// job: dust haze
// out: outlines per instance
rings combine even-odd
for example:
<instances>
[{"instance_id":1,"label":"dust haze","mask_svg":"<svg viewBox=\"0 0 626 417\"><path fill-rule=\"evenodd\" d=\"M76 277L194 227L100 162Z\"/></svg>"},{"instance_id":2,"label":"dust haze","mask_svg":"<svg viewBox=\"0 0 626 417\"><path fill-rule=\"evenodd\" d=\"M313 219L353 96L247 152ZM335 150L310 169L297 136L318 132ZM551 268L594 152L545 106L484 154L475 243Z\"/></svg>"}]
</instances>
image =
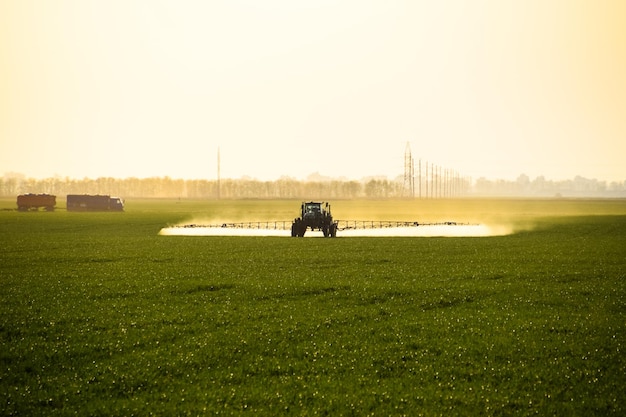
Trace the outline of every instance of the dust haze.
<instances>
[{"instance_id":1,"label":"dust haze","mask_svg":"<svg viewBox=\"0 0 626 417\"><path fill-rule=\"evenodd\" d=\"M331 204L334 219L340 222L337 237L479 237L502 236L533 229L537 223L537 219L548 214L569 215L581 214L577 201L570 204L558 203L559 212L554 212L555 206L553 201L533 200L519 200L459 199L457 200L337 200ZM298 216L299 203L290 202L278 203L270 210L261 201L257 207L253 204L240 209L235 202L231 211L227 206L220 207L223 211L214 215L194 216L188 220L165 227L158 234L165 236L260 236L291 237L291 225L294 218ZM352 228L344 227L354 221L370 221L417 222L419 226L404 227ZM323 237L322 232L308 230L304 237Z\"/></svg>"},{"instance_id":2,"label":"dust haze","mask_svg":"<svg viewBox=\"0 0 626 417\"><path fill-rule=\"evenodd\" d=\"M477 237L500 236L512 233L513 228L504 226L490 226L478 224L474 225L423 225L411 227L394 227L338 230L337 238L347 237ZM277 237L291 237L290 230L269 228L241 227L203 226L191 227L182 225L177 227L162 228L159 234L165 236L254 236ZM304 238L323 238L322 231L307 231Z\"/></svg>"}]
</instances>

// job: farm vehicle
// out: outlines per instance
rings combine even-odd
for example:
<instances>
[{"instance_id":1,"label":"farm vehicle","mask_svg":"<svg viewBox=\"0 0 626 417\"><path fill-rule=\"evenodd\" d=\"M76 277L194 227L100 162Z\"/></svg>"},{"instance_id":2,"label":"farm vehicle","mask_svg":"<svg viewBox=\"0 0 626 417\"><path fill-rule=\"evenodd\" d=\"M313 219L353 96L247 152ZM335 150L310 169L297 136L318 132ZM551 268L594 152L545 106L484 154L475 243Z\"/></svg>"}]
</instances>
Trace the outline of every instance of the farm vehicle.
<instances>
[{"instance_id":1,"label":"farm vehicle","mask_svg":"<svg viewBox=\"0 0 626 417\"><path fill-rule=\"evenodd\" d=\"M338 223L334 221L331 212L329 203L325 202L303 202L301 206L301 215L293 221L291 228L291 237L303 237L305 234L307 229L316 230L322 230L324 237L336 237Z\"/></svg>"},{"instance_id":2,"label":"farm vehicle","mask_svg":"<svg viewBox=\"0 0 626 417\"><path fill-rule=\"evenodd\" d=\"M111 197L108 195L83 195L67 195L67 211L123 211L124 207L124 204L122 199L118 197Z\"/></svg>"},{"instance_id":3,"label":"farm vehicle","mask_svg":"<svg viewBox=\"0 0 626 417\"><path fill-rule=\"evenodd\" d=\"M451 221L437 222L424 222L401 220L339 220L333 219L329 203L308 201L301 204L300 216L292 220L275 220L232 222L226 222L210 224L185 224L171 227L166 229L182 228L187 229L208 229L204 231L200 230L185 232L179 234L208 235L247 235L245 231L261 231L259 235L264 236L275 236L271 231L291 230L291 237L303 237L308 229L321 231L324 237L336 237L338 230L345 231L373 229L398 229L399 235L408 236L413 235L403 229L425 226L478 226L477 224L459 223ZM242 233L236 232L234 233L224 229L242 229ZM168 230L166 234L178 234Z\"/></svg>"},{"instance_id":4,"label":"farm vehicle","mask_svg":"<svg viewBox=\"0 0 626 417\"><path fill-rule=\"evenodd\" d=\"M48 194L34 194L30 193L28 194L18 195L17 200L18 211L38 210L41 206L47 211L54 211L56 203L56 196Z\"/></svg>"}]
</instances>

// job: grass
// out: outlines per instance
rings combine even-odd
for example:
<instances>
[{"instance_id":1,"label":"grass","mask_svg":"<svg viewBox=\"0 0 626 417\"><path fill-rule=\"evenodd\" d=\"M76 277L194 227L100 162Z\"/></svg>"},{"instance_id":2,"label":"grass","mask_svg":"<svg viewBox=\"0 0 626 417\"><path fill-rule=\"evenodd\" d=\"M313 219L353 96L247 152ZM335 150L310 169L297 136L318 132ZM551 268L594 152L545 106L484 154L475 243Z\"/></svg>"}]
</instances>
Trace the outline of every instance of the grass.
<instances>
[{"instance_id":1,"label":"grass","mask_svg":"<svg viewBox=\"0 0 626 417\"><path fill-rule=\"evenodd\" d=\"M290 219L299 202L187 202L146 200L127 203L126 213L36 213L0 212L0 388L4 415L180 415L253 413L263 415L507 415L512 414L623 415L626 409L626 357L626 203L622 201L584 201L470 200L457 209L445 202L334 202L336 218L367 205L361 218L374 214L387 218L451 216L460 221L482 217L501 222L508 218L520 227L515 235L486 238L371 238L305 239L245 237L158 237L159 228L198 217L218 218L226 211L233 220L253 216Z\"/></svg>"}]
</instances>

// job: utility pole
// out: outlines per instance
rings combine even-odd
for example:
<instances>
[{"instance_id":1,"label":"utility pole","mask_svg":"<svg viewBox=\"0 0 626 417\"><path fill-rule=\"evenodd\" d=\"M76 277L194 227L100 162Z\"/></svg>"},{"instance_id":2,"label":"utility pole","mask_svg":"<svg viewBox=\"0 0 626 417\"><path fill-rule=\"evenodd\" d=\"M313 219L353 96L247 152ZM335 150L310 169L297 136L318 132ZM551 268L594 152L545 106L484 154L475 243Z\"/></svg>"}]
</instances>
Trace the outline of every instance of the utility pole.
<instances>
[{"instance_id":1,"label":"utility pole","mask_svg":"<svg viewBox=\"0 0 626 417\"><path fill-rule=\"evenodd\" d=\"M217 154L217 199L219 200L221 197L220 193L221 191L221 171L220 173L221 167L220 148L218 145Z\"/></svg>"},{"instance_id":2,"label":"utility pole","mask_svg":"<svg viewBox=\"0 0 626 417\"><path fill-rule=\"evenodd\" d=\"M404 173L403 196L408 194L411 198L414 197L414 167L413 169L414 162L412 156L409 142L407 142L405 149L404 169Z\"/></svg>"},{"instance_id":3,"label":"utility pole","mask_svg":"<svg viewBox=\"0 0 626 417\"><path fill-rule=\"evenodd\" d=\"M435 167L431 162L431 198L436 198L436 194L435 193L437 186L436 182L434 181L436 180L435 175Z\"/></svg>"},{"instance_id":4,"label":"utility pole","mask_svg":"<svg viewBox=\"0 0 626 417\"><path fill-rule=\"evenodd\" d=\"M422 181L421 174L422 170L421 169L421 159L419 159L418 162L418 181L419 197L421 200L422 196Z\"/></svg>"},{"instance_id":5,"label":"utility pole","mask_svg":"<svg viewBox=\"0 0 626 417\"><path fill-rule=\"evenodd\" d=\"M425 161L424 180L425 194L425 198L428 199L428 188L429 184L428 177L428 161Z\"/></svg>"},{"instance_id":6,"label":"utility pole","mask_svg":"<svg viewBox=\"0 0 626 417\"><path fill-rule=\"evenodd\" d=\"M411 197L414 198L415 196L415 178L414 165L414 160L412 157L411 162Z\"/></svg>"}]
</instances>

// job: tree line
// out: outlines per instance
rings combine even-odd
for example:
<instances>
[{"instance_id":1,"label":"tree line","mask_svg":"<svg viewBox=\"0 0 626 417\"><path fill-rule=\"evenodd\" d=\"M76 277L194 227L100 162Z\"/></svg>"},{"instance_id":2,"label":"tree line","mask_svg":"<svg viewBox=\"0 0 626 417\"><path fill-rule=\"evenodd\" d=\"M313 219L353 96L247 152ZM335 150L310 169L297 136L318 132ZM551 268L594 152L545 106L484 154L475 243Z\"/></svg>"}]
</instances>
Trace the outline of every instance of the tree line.
<instances>
[{"instance_id":1,"label":"tree line","mask_svg":"<svg viewBox=\"0 0 626 417\"><path fill-rule=\"evenodd\" d=\"M469 178L455 178L454 183L446 184L443 175L439 183L433 182L430 187L422 186L420 193L416 190L411 194L407 194L406 184L400 179L370 178L359 181L327 179L321 180L301 180L285 177L272 181L262 181L248 178L213 180L199 179L189 180L166 177L136 178L117 178L105 177L93 179L54 178L38 179L28 178L20 174L10 174L0 178L0 197L12 197L28 193L46 193L61 196L69 194L100 194L130 198L247 199L343 199L366 198L378 199L407 198L452 198L472 196L515 196L540 197L571 196L626 197L626 182L610 182L576 177L572 180L552 181L540 176L533 180L523 174L515 181L480 179L473 181Z\"/></svg>"},{"instance_id":2,"label":"tree line","mask_svg":"<svg viewBox=\"0 0 626 417\"><path fill-rule=\"evenodd\" d=\"M539 176L533 179L522 173L515 181L497 180L492 180L484 178L479 178L473 183L472 190L472 195L487 196L510 196L535 197L626 197L626 181L617 182L617 181L610 182L587 178L580 176L570 179L556 181L548 179L543 176Z\"/></svg>"},{"instance_id":3,"label":"tree line","mask_svg":"<svg viewBox=\"0 0 626 417\"><path fill-rule=\"evenodd\" d=\"M28 193L46 193L61 196L69 194L100 194L124 197L148 198L231 199L257 198L262 199L312 199L367 198L393 198L402 196L402 184L387 179L372 179L365 181L344 181L340 180L322 181L304 181L288 178L283 178L273 181L263 181L252 179L193 180L175 179L169 177L131 178L122 179L106 177L94 179L49 178L43 179L5 177L0 179L0 195L7 197Z\"/></svg>"},{"instance_id":4,"label":"tree line","mask_svg":"<svg viewBox=\"0 0 626 417\"><path fill-rule=\"evenodd\" d=\"M387 180L372 179L366 182L352 181L302 181L285 177L275 181L261 181L253 179L192 180L176 179L165 177L141 178L99 178L69 179L50 178L42 179L6 177L0 179L0 195L7 197L30 193L44 193L57 195L78 194L107 194L113 196L143 198L235 199L252 198L266 199L317 198L390 198L402 195L402 184Z\"/></svg>"}]
</instances>

